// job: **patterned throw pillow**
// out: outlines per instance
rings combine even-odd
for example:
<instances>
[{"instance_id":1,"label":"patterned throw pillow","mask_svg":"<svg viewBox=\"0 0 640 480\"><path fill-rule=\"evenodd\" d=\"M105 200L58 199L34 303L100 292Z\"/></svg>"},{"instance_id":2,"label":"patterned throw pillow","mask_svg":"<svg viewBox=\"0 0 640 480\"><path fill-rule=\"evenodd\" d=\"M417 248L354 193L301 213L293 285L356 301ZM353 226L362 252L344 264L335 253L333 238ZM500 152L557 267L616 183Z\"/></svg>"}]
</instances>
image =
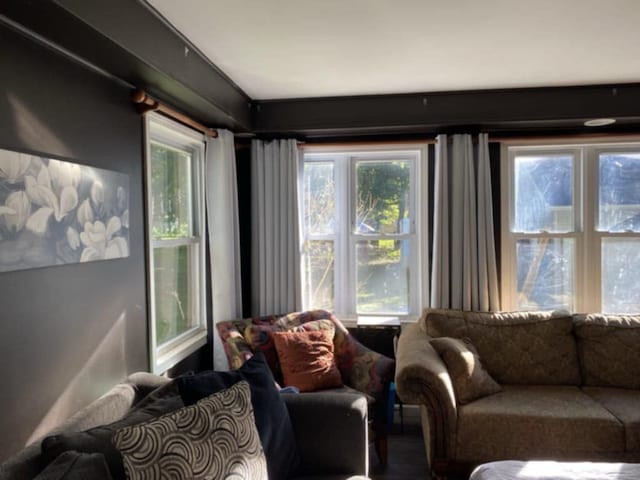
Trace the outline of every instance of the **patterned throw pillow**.
<instances>
[{"instance_id":1,"label":"patterned throw pillow","mask_svg":"<svg viewBox=\"0 0 640 480\"><path fill-rule=\"evenodd\" d=\"M272 373L265 361L263 354L259 351L237 370L227 371L206 371L191 375L183 375L175 379L185 405L193 405L202 399L232 386L242 380L249 382L255 422L266 458L269 479L285 479L296 469L300 461L294 431L284 399L276 387Z\"/></svg>"},{"instance_id":2,"label":"patterned throw pillow","mask_svg":"<svg viewBox=\"0 0 640 480\"><path fill-rule=\"evenodd\" d=\"M340 372L337 367L334 355L333 337L334 330L317 330L315 331L287 332L274 332L274 340L281 366L285 385L298 387L301 392L306 392L343 386Z\"/></svg>"},{"instance_id":3,"label":"patterned throw pillow","mask_svg":"<svg viewBox=\"0 0 640 480\"><path fill-rule=\"evenodd\" d=\"M430 343L442 358L450 375L457 402L461 404L469 403L476 399L502 391L502 389L482 366L479 356L474 346L466 339L459 339L447 337L433 338Z\"/></svg>"},{"instance_id":4,"label":"patterned throw pillow","mask_svg":"<svg viewBox=\"0 0 640 480\"><path fill-rule=\"evenodd\" d=\"M242 380L231 387L203 399L191 406L186 407L149 422L123 428L114 435L113 442L123 456L128 478L132 480L141 479L187 478L192 479L237 479L258 480L267 479L266 461L255 424L248 383Z\"/></svg>"}]
</instances>

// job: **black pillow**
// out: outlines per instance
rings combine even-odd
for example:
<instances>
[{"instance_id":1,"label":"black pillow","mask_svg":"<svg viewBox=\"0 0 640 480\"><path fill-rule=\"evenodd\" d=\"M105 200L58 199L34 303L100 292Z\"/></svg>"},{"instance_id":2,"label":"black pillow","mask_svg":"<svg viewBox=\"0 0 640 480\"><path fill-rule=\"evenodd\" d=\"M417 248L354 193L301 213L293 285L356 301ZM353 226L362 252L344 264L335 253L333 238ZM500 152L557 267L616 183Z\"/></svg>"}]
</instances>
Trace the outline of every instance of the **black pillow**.
<instances>
[{"instance_id":1,"label":"black pillow","mask_svg":"<svg viewBox=\"0 0 640 480\"><path fill-rule=\"evenodd\" d=\"M257 352L240 369L226 372L208 371L192 375L187 375L176 378L176 382L185 405L192 405L201 399L219 391L230 387L241 380L246 380L249 384L256 425L267 461L268 477L275 480L286 479L298 466L299 458L293 429L286 405L275 385L275 380L262 352Z\"/></svg>"},{"instance_id":2,"label":"black pillow","mask_svg":"<svg viewBox=\"0 0 640 480\"><path fill-rule=\"evenodd\" d=\"M64 433L47 437L42 442L41 446L44 465L48 465L64 452L71 450L84 453L99 453L103 455L107 463L111 475L115 480L126 479L122 456L112 443L112 436L118 430L126 426L138 424L155 418L183 407L184 405L175 384L171 382L156 389L143 399L121 419L108 425L98 426L82 432Z\"/></svg>"},{"instance_id":3,"label":"black pillow","mask_svg":"<svg viewBox=\"0 0 640 480\"><path fill-rule=\"evenodd\" d=\"M80 453L76 451L66 451L59 456L40 473L34 480L83 480L87 479L104 480L113 480L111 476L103 455L96 453Z\"/></svg>"}]
</instances>

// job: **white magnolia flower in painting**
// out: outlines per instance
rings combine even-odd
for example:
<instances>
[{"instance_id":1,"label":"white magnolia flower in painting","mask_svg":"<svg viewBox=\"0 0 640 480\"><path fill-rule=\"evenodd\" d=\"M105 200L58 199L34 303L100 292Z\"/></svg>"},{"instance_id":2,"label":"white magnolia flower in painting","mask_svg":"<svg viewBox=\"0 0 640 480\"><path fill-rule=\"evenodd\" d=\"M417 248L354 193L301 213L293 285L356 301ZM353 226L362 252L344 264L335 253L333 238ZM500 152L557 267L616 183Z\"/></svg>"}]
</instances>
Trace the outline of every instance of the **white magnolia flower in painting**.
<instances>
[{"instance_id":1,"label":"white magnolia flower in painting","mask_svg":"<svg viewBox=\"0 0 640 480\"><path fill-rule=\"evenodd\" d=\"M125 190L122 186L118 186L116 192L116 199L117 207L119 211L122 211L126 209L128 203L127 200L127 194Z\"/></svg>"},{"instance_id":2,"label":"white magnolia flower in painting","mask_svg":"<svg viewBox=\"0 0 640 480\"><path fill-rule=\"evenodd\" d=\"M94 219L94 214L88 198L82 202L78 208L76 213L77 219L80 225L84 225L87 223L92 223Z\"/></svg>"},{"instance_id":3,"label":"white magnolia flower in painting","mask_svg":"<svg viewBox=\"0 0 640 480\"><path fill-rule=\"evenodd\" d=\"M31 213L31 202L27 194L23 191L10 193L5 202L5 206L0 208L0 215L4 212L6 226L11 230L15 232L21 231L25 225Z\"/></svg>"},{"instance_id":4,"label":"white magnolia flower in painting","mask_svg":"<svg viewBox=\"0 0 640 480\"><path fill-rule=\"evenodd\" d=\"M128 254L128 246L126 240L121 237L114 237L115 234L120 231L122 225L120 220L117 216L113 216L108 222L106 226L100 220L93 223L87 222L84 227L84 231L80 235L80 240L85 247L81 255L80 262L126 257Z\"/></svg>"},{"instance_id":5,"label":"white magnolia flower in painting","mask_svg":"<svg viewBox=\"0 0 640 480\"><path fill-rule=\"evenodd\" d=\"M67 240L70 246L74 251L78 249L80 246L81 242L80 237L76 229L72 227L69 227L66 232Z\"/></svg>"},{"instance_id":6,"label":"white magnolia flower in painting","mask_svg":"<svg viewBox=\"0 0 640 480\"><path fill-rule=\"evenodd\" d=\"M79 183L81 178L81 170L79 165L68 162L61 161L53 159L50 159L48 165L48 172L50 176L51 183L54 191L61 192L66 187L71 186L77 189Z\"/></svg>"},{"instance_id":7,"label":"white magnolia flower in painting","mask_svg":"<svg viewBox=\"0 0 640 480\"><path fill-rule=\"evenodd\" d=\"M104 201L104 187L100 181L94 181L92 185L90 194L92 202L96 205L101 205Z\"/></svg>"},{"instance_id":8,"label":"white magnolia flower in painting","mask_svg":"<svg viewBox=\"0 0 640 480\"><path fill-rule=\"evenodd\" d=\"M78 205L78 197L76 189L73 185L68 185L61 188L59 196L53 191L49 169L44 165L38 174L37 179L29 175L25 176L25 185L27 194L33 203L40 207L37 211L30 216L26 224L27 228L37 234L42 235L46 232L49 219L53 214L56 221L60 221Z\"/></svg>"},{"instance_id":9,"label":"white magnolia flower in painting","mask_svg":"<svg viewBox=\"0 0 640 480\"><path fill-rule=\"evenodd\" d=\"M128 209L124 211L121 217L121 222L123 227L125 228L129 228L129 211Z\"/></svg>"},{"instance_id":10,"label":"white magnolia flower in painting","mask_svg":"<svg viewBox=\"0 0 640 480\"><path fill-rule=\"evenodd\" d=\"M0 177L12 184L21 180L30 167L32 156L22 153L4 150L0 149Z\"/></svg>"}]
</instances>

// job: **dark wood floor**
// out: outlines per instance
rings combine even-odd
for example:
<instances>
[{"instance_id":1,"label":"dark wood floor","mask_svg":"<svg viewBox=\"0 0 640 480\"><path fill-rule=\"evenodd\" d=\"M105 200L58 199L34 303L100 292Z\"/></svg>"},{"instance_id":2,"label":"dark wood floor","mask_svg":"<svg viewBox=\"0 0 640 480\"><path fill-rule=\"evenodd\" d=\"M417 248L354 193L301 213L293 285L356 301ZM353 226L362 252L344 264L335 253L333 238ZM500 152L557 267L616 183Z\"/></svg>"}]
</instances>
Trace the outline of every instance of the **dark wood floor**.
<instances>
[{"instance_id":1,"label":"dark wood floor","mask_svg":"<svg viewBox=\"0 0 640 480\"><path fill-rule=\"evenodd\" d=\"M399 413L397 406L393 427L388 440L388 463L385 469L379 463L373 447L370 448L370 476L372 480L429 480L428 469L420 424L419 411L415 406L404 406L404 427L401 431Z\"/></svg>"}]
</instances>

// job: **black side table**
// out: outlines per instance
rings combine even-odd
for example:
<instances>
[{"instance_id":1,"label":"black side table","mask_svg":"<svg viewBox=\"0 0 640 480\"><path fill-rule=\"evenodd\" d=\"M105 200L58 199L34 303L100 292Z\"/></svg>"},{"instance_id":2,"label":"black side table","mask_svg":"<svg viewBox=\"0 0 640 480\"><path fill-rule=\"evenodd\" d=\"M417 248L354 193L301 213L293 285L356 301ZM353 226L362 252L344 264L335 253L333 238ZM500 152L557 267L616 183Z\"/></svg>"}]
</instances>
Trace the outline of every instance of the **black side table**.
<instances>
[{"instance_id":1,"label":"black side table","mask_svg":"<svg viewBox=\"0 0 640 480\"><path fill-rule=\"evenodd\" d=\"M390 358L395 358L395 347L397 340L401 332L401 324L398 317L385 317L359 316L355 328L352 327L348 329L353 336L361 343L367 347ZM401 402L395 394L395 384L393 381L389 387L387 423L390 427L393 423L393 411L395 403L398 403L400 411L401 431L403 431L403 407Z\"/></svg>"}]
</instances>

